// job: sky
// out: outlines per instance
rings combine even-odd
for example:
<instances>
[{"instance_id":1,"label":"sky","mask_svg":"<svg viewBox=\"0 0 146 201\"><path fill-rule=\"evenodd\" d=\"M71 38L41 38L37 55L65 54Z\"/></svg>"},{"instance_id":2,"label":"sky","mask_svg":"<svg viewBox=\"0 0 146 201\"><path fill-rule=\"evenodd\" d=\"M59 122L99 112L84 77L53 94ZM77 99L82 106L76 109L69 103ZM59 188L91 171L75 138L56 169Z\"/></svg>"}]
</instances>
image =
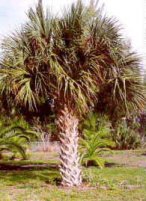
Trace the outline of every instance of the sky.
<instances>
[{"instance_id":1,"label":"sky","mask_svg":"<svg viewBox=\"0 0 146 201\"><path fill-rule=\"evenodd\" d=\"M123 28L122 32L125 37L130 39L132 45L134 50L136 50L142 57L145 64L146 64L146 0L100 0L100 4L104 3L105 5L105 11L108 15L113 16L117 18L121 24ZM36 5L37 0L0 0L0 39L5 35L20 27L21 24L24 23L27 18L26 13L29 7L31 6L33 7L35 3ZM48 7L51 7L51 10L55 13L60 13L64 6L67 7L73 2L77 1L75 0L43 0L44 5ZM85 4L89 3L90 0L84 0L82 1L86 3Z\"/></svg>"}]
</instances>

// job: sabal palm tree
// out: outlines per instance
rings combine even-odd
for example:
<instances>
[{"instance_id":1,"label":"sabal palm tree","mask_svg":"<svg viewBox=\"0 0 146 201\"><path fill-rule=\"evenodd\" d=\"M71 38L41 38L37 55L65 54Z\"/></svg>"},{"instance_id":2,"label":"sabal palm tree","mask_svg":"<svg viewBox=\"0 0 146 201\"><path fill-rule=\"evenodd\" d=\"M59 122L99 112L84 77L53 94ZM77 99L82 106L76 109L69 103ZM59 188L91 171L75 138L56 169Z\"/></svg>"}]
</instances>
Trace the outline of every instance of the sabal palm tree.
<instances>
[{"instance_id":1,"label":"sabal palm tree","mask_svg":"<svg viewBox=\"0 0 146 201\"><path fill-rule=\"evenodd\" d=\"M50 12L44 12L41 0L35 9L30 9L28 13L28 21L19 32L15 32L12 36L7 37L3 42L3 52L1 66L1 91L6 94L9 99L15 101L16 105L20 107L24 106L30 110L37 110L41 104L49 99L54 101L54 110L57 115L57 122L61 144L60 151L60 162L61 160L60 170L62 177L62 184L69 186L81 185L82 180L80 164L80 159L78 153L78 127L79 121L88 111L98 99L98 94L105 83L112 82L114 88L113 93L117 95L126 105L126 92L125 83L127 83L130 91L134 90L136 92L130 101L133 108L139 108L143 107L144 97L141 87L141 83L138 77L133 78L134 72L139 68L139 64L135 62L135 57L126 47L119 33L119 27L113 18L108 18L102 15L102 9L95 10L92 2L87 8L79 1L71 6L71 8L64 12L61 17L53 17Z\"/></svg>"}]
</instances>

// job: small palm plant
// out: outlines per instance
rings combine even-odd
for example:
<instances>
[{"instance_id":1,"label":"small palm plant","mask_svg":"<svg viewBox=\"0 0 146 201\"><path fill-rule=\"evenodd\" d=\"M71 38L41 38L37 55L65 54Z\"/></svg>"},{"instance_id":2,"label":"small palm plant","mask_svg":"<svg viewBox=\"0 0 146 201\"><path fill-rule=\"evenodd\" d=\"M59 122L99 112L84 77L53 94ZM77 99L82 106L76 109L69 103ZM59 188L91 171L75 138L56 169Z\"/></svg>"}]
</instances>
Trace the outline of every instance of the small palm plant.
<instances>
[{"instance_id":1,"label":"small palm plant","mask_svg":"<svg viewBox=\"0 0 146 201\"><path fill-rule=\"evenodd\" d=\"M108 151L110 150L109 148L114 146L114 144L112 140L109 138L111 138L110 133L110 125L106 118L103 116L98 116L97 114L91 113L86 121L84 122L83 137L80 141L80 144L82 156L81 159L82 159L82 163L86 166L94 165L98 165L101 169L102 168L104 167L105 160L101 157L100 157L102 152L104 151Z\"/></svg>"},{"instance_id":2,"label":"small palm plant","mask_svg":"<svg viewBox=\"0 0 146 201\"><path fill-rule=\"evenodd\" d=\"M6 127L2 125L0 127L0 154L2 158L3 151L4 152L8 152L6 151L13 153L15 155L17 153L19 153L21 155L22 159L26 159L27 158L26 151L28 143L29 143L32 139L37 137L37 133L33 131L24 129L23 127L10 126Z\"/></svg>"}]
</instances>

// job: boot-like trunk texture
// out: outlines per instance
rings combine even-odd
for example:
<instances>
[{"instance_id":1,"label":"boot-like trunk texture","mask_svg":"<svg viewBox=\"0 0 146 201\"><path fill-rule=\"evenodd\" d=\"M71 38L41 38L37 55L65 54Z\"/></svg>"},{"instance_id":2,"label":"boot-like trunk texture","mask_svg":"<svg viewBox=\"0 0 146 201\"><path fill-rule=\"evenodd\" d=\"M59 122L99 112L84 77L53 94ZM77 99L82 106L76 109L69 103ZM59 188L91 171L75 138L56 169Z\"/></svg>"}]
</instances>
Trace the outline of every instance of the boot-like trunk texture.
<instances>
[{"instance_id":1,"label":"boot-like trunk texture","mask_svg":"<svg viewBox=\"0 0 146 201\"><path fill-rule=\"evenodd\" d=\"M65 186L71 186L69 187L75 186L79 186L82 182L81 174L80 159L78 153L78 119L71 111L70 113L66 106L61 112L58 119L58 125L60 133L60 140L61 144L60 151L60 163L61 161L60 168L60 172L62 176L62 185Z\"/></svg>"}]
</instances>

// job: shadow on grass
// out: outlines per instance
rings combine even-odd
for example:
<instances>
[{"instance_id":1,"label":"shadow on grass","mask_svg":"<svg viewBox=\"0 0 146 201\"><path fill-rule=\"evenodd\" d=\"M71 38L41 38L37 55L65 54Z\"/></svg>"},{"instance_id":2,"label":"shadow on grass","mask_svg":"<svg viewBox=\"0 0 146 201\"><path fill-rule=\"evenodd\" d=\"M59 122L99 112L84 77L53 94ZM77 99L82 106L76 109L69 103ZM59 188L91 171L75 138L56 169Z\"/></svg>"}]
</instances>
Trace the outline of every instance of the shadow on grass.
<instances>
[{"instance_id":1,"label":"shadow on grass","mask_svg":"<svg viewBox=\"0 0 146 201\"><path fill-rule=\"evenodd\" d=\"M145 152L140 155L145 156L146 156L146 152Z\"/></svg>"},{"instance_id":2,"label":"shadow on grass","mask_svg":"<svg viewBox=\"0 0 146 201\"><path fill-rule=\"evenodd\" d=\"M32 183L35 185L37 185L37 183L43 182L47 184L53 184L58 185L60 184L61 178L58 169L58 164L52 163L46 164L48 163L39 163L25 162L27 161L22 162L18 162L18 164L16 161L12 163L14 164L10 164L10 162L2 163L1 161L0 166L0 180L4 182L7 185L17 185L22 184L24 185L29 183L31 184Z\"/></svg>"},{"instance_id":3,"label":"shadow on grass","mask_svg":"<svg viewBox=\"0 0 146 201\"><path fill-rule=\"evenodd\" d=\"M58 168L58 164L56 160L56 162L50 162L45 163L37 161L38 162L30 161L0 161L0 180L3 185L3 183L7 186L16 186L18 185L22 187L20 188L32 187L34 188L41 185L49 185L47 184L56 185L60 185L61 179ZM116 163L110 162L106 162L105 166L106 168L110 168L122 166Z\"/></svg>"},{"instance_id":4,"label":"shadow on grass","mask_svg":"<svg viewBox=\"0 0 146 201\"><path fill-rule=\"evenodd\" d=\"M120 164L112 162L105 162L105 167L109 168L118 167L123 167L124 165L125 164Z\"/></svg>"},{"instance_id":5,"label":"shadow on grass","mask_svg":"<svg viewBox=\"0 0 146 201\"><path fill-rule=\"evenodd\" d=\"M32 170L30 171L37 170L41 170L50 169L48 170L53 169L58 169L58 165L54 164L32 164L22 165L12 164L14 165L6 164L0 164L0 171L3 170L10 171L14 170L17 171Z\"/></svg>"}]
</instances>

